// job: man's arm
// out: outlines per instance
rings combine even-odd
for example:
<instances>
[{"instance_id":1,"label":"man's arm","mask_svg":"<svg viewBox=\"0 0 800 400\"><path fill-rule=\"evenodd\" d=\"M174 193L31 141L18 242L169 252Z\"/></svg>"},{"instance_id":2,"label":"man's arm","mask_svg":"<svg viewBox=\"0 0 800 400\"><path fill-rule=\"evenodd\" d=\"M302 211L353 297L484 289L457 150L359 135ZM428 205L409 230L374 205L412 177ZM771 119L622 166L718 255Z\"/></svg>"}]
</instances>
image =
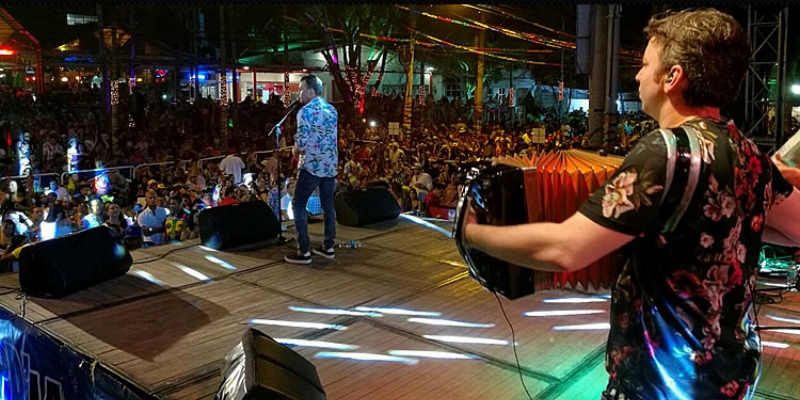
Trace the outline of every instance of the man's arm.
<instances>
[{"instance_id":1,"label":"man's arm","mask_svg":"<svg viewBox=\"0 0 800 400\"><path fill-rule=\"evenodd\" d=\"M538 270L558 272L573 272L579 270L633 240L634 236L623 234L601 226L579 212L561 223L534 223L509 226L494 226L469 223L465 230L466 239L470 246L497 258L525 267Z\"/></svg>"},{"instance_id":2,"label":"man's arm","mask_svg":"<svg viewBox=\"0 0 800 400\"><path fill-rule=\"evenodd\" d=\"M295 148L298 153L302 153L306 150L307 144L311 134L310 128L308 124L306 123L302 110L297 114L297 131L294 137L295 145L293 151L293 155L296 155L294 151Z\"/></svg>"},{"instance_id":3,"label":"man's arm","mask_svg":"<svg viewBox=\"0 0 800 400\"><path fill-rule=\"evenodd\" d=\"M800 246L800 190L794 188L792 193L788 198L774 206L767 214L767 226L762 240L767 242L786 245L796 246Z\"/></svg>"}]
</instances>

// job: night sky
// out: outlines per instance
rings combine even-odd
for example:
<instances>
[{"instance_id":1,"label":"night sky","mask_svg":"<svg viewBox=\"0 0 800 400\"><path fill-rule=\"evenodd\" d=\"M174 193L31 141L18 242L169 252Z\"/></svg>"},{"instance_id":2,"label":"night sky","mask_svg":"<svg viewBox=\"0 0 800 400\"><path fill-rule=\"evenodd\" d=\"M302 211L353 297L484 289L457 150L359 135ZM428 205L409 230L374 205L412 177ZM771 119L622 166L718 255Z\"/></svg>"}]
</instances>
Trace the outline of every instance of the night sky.
<instances>
[{"instance_id":1,"label":"night sky","mask_svg":"<svg viewBox=\"0 0 800 400\"><path fill-rule=\"evenodd\" d=\"M97 29L93 25L66 27L66 13L95 15L96 11L95 5L73 5L25 6L6 6L9 12L37 37L45 48L54 48L76 36L76 31ZM180 12L181 6L146 5L137 7L140 26L148 27L140 33L179 48L181 37L189 33L175 23L175 13ZM623 5L621 25L621 45L626 49L642 50L646 44L642 31L652 13L666 10L669 6L648 4L644 5ZM566 32L575 34L576 16L576 5L572 4L556 5L533 5L523 8L508 6L517 16L560 30L563 24ZM442 39L472 47L477 30L418 16L417 21L419 30ZM281 5L266 5L262 6L228 6L238 10L236 23L230 29L247 30L254 27L259 28L267 24L270 18L280 14ZM441 16L455 19L463 17L480 20L479 11L458 5L413 5L417 9ZM797 35L800 28L790 29L787 74L792 82L799 76L800 50ZM491 14L486 16L488 24L496 24L519 31L551 36L555 35L544 30L510 18ZM487 45L518 49L531 48L531 43L490 32L487 36ZM208 38L215 42L219 35L217 6L203 6L206 12ZM718 8L733 15L746 27L747 21L747 5L731 5ZM630 63L622 66L621 84L627 87L637 66ZM128 20L124 13L113 13L108 5L106 19L117 17L125 24ZM790 15L800 15L800 7L791 7ZM570 56L567 60L570 70L574 72L574 59ZM545 61L560 62L559 55L554 55ZM399 12L400 18L408 18L408 12ZM298 8L289 6L289 12L297 12ZM246 32L239 32L240 35L246 36ZM474 58L466 55L465 60ZM270 13L269 7L276 9ZM396 35L406 35L405 31Z\"/></svg>"}]
</instances>

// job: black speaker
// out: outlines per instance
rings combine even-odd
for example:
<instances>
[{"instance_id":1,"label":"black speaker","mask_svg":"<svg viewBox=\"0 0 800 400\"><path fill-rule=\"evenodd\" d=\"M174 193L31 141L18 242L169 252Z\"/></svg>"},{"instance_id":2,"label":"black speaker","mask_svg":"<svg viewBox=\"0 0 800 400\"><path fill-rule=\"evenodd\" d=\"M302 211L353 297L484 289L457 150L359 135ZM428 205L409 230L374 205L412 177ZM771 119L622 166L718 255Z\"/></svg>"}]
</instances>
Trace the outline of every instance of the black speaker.
<instances>
[{"instance_id":1,"label":"black speaker","mask_svg":"<svg viewBox=\"0 0 800 400\"><path fill-rule=\"evenodd\" d=\"M22 248L19 257L19 280L22 291L32 296L52 298L59 298L99 283L126 274L132 264L132 257L121 241L115 239L111 230L103 225L95 228L40 242Z\"/></svg>"},{"instance_id":2,"label":"black speaker","mask_svg":"<svg viewBox=\"0 0 800 400\"><path fill-rule=\"evenodd\" d=\"M261 332L251 328L244 335L241 341L225 358L222 369L222 383L215 396L215 400L325 400L326 396L314 365L292 350L276 342L272 338Z\"/></svg>"},{"instance_id":3,"label":"black speaker","mask_svg":"<svg viewBox=\"0 0 800 400\"><path fill-rule=\"evenodd\" d=\"M281 228L278 223L277 219L270 207L263 201L248 202L210 208L201 211L199 215L199 235L204 246L217 250L248 245L275 239L279 234Z\"/></svg>"},{"instance_id":4,"label":"black speaker","mask_svg":"<svg viewBox=\"0 0 800 400\"><path fill-rule=\"evenodd\" d=\"M340 192L335 198L334 203L337 219L340 224L348 226L359 226L368 225L384 221L396 219L399 215L401 211L400 206L388 190L376 188L362 190L355 190Z\"/></svg>"}]
</instances>

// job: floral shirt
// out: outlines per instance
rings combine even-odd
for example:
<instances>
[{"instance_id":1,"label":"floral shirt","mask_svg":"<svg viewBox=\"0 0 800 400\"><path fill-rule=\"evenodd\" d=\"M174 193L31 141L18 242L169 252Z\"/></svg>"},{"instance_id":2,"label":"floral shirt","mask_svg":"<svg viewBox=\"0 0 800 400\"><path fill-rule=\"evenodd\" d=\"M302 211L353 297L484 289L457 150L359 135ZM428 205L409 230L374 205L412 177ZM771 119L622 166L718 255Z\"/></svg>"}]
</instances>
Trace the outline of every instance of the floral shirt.
<instances>
[{"instance_id":1,"label":"floral shirt","mask_svg":"<svg viewBox=\"0 0 800 400\"><path fill-rule=\"evenodd\" d=\"M305 170L318 177L333 177L337 176L338 157L337 136L338 114L335 108L328 103L321 97L316 97L300 109L297 116L298 130L294 137L296 145L301 153L298 166L298 170Z\"/></svg>"},{"instance_id":2,"label":"floral shirt","mask_svg":"<svg viewBox=\"0 0 800 400\"><path fill-rule=\"evenodd\" d=\"M669 400L676 399L741 399L752 390L760 369L761 345L753 325L753 292L764 225L769 209L792 192L792 188L765 155L731 123L695 119L686 123L697 131L703 161L699 181L689 207L672 233L661 234L660 222L670 217L683 190L669 190L670 195L664 196L667 157L665 143L657 130L642 138L613 176L580 208L580 212L597 223L610 229L637 237L625 248L622 271L612 291L610 326L606 355L606 368L610 376L608 399L623 393L627 399Z\"/></svg>"}]
</instances>

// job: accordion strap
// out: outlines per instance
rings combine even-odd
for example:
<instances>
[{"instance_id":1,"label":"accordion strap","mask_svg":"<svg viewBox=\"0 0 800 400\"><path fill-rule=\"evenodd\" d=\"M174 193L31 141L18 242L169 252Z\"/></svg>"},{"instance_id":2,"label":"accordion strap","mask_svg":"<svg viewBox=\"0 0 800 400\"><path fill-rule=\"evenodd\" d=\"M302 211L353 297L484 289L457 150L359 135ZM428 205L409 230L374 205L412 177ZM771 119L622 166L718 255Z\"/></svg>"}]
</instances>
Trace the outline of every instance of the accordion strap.
<instances>
[{"instance_id":1,"label":"accordion strap","mask_svg":"<svg viewBox=\"0 0 800 400\"><path fill-rule=\"evenodd\" d=\"M684 126L673 129L658 129L665 142L667 153L666 176L661 205L672 200L676 201L674 211L667 221L663 222L661 233L669 233L675 229L688 208L696 189L699 180L702 164L701 149L697 132L691 126ZM677 192L683 186L683 193Z\"/></svg>"}]
</instances>

